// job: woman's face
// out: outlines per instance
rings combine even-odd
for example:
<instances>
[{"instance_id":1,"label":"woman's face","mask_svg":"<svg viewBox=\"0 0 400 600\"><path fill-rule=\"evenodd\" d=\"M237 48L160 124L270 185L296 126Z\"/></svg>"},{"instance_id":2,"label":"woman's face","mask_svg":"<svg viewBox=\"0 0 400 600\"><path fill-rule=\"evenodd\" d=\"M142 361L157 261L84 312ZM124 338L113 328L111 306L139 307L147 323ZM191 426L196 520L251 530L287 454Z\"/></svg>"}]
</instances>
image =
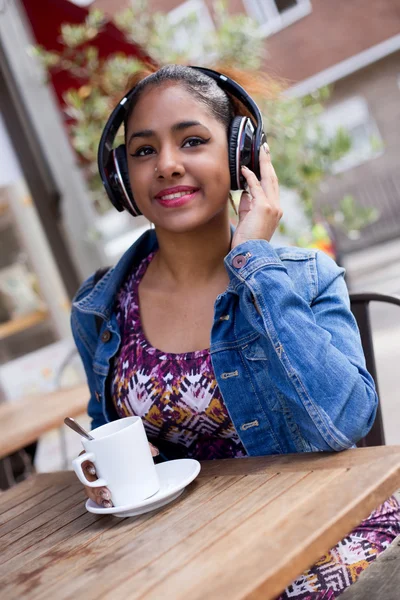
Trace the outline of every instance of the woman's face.
<instances>
[{"instance_id":1,"label":"woman's face","mask_svg":"<svg viewBox=\"0 0 400 600\"><path fill-rule=\"evenodd\" d=\"M143 214L157 226L176 232L189 231L207 223L222 212L228 215L228 197L230 186L227 137L225 127L211 115L209 110L199 102L181 85L177 83L151 87L142 94L130 117L126 134L127 146L127 158L131 188L136 202Z\"/></svg>"}]
</instances>

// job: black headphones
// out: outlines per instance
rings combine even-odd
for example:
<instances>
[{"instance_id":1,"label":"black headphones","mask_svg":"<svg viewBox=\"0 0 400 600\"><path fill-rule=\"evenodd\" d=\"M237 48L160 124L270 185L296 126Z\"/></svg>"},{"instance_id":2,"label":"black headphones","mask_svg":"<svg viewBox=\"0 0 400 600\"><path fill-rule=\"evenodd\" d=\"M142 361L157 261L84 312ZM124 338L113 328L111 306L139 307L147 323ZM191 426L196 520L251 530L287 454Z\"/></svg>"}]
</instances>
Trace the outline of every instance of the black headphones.
<instances>
[{"instance_id":1,"label":"black headphones","mask_svg":"<svg viewBox=\"0 0 400 600\"><path fill-rule=\"evenodd\" d=\"M249 117L235 116L230 125L228 135L229 165L231 180L231 190L244 189L245 180L241 174L241 166L246 166L252 170L260 180L259 161L260 146L266 141L261 113L257 105L241 86L226 76L211 69L191 66L216 81L221 88L242 102L254 118L255 126ZM113 150L113 143L129 107L129 101L135 89L134 87L125 95L114 109L106 124L101 137L98 150L98 169L105 189L114 207L121 212L125 209L134 216L139 216L141 213L133 197L130 185L129 179L125 145L123 143Z\"/></svg>"}]
</instances>

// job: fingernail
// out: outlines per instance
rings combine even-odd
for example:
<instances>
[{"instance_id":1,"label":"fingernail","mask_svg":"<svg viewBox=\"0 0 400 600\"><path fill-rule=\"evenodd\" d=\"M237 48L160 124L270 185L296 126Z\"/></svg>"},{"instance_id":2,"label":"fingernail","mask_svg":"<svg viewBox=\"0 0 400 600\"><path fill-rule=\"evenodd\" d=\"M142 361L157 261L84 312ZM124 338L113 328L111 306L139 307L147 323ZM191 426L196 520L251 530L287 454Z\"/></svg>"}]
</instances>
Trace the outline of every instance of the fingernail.
<instances>
[{"instance_id":1,"label":"fingernail","mask_svg":"<svg viewBox=\"0 0 400 600\"><path fill-rule=\"evenodd\" d=\"M109 491L107 490L102 490L100 493L100 497L106 500L111 500L111 495Z\"/></svg>"},{"instance_id":2,"label":"fingernail","mask_svg":"<svg viewBox=\"0 0 400 600\"><path fill-rule=\"evenodd\" d=\"M102 506L105 508L111 508L112 506L112 502L107 500L105 500L102 502Z\"/></svg>"},{"instance_id":3,"label":"fingernail","mask_svg":"<svg viewBox=\"0 0 400 600\"><path fill-rule=\"evenodd\" d=\"M152 457L157 457L160 453L159 449L157 447L150 443L150 446Z\"/></svg>"},{"instance_id":4,"label":"fingernail","mask_svg":"<svg viewBox=\"0 0 400 600\"><path fill-rule=\"evenodd\" d=\"M96 475L96 471L94 467L95 466L88 466L86 469L87 473L89 473L91 475Z\"/></svg>"},{"instance_id":5,"label":"fingernail","mask_svg":"<svg viewBox=\"0 0 400 600\"><path fill-rule=\"evenodd\" d=\"M242 165L241 168L247 170L248 170L248 167L244 165Z\"/></svg>"}]
</instances>

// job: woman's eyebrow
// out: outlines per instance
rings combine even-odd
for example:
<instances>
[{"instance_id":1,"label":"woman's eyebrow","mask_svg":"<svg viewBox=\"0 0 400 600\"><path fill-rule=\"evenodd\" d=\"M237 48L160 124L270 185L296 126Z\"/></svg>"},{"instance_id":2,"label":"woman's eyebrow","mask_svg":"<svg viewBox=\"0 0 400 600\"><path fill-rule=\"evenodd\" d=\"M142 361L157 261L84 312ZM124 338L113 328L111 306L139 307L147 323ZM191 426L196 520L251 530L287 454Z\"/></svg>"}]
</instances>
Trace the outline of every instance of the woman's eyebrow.
<instances>
[{"instance_id":1,"label":"woman's eyebrow","mask_svg":"<svg viewBox=\"0 0 400 600\"><path fill-rule=\"evenodd\" d=\"M173 125L171 128L172 132L180 131L196 126L200 126L209 131L207 127L198 121L183 121ZM133 132L129 138L128 144L135 138L144 138L153 137L155 134L154 130L148 129L137 131L138 132Z\"/></svg>"}]
</instances>

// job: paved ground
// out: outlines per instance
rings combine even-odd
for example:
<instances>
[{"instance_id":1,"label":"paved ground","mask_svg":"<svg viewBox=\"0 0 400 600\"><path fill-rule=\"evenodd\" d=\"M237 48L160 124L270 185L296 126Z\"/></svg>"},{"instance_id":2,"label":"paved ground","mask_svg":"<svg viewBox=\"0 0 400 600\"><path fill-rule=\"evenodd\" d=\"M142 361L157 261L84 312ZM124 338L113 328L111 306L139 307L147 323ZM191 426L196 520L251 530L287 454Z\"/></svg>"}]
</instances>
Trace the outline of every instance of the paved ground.
<instances>
[{"instance_id":1,"label":"paved ground","mask_svg":"<svg viewBox=\"0 0 400 600\"><path fill-rule=\"evenodd\" d=\"M386 439L387 444L400 444L400 307L383 304L371 305L371 318L374 335L374 343ZM400 295L400 236L399 239L372 249L348 256L345 265L348 275L348 284L351 291L370 291L389 294Z\"/></svg>"}]
</instances>

